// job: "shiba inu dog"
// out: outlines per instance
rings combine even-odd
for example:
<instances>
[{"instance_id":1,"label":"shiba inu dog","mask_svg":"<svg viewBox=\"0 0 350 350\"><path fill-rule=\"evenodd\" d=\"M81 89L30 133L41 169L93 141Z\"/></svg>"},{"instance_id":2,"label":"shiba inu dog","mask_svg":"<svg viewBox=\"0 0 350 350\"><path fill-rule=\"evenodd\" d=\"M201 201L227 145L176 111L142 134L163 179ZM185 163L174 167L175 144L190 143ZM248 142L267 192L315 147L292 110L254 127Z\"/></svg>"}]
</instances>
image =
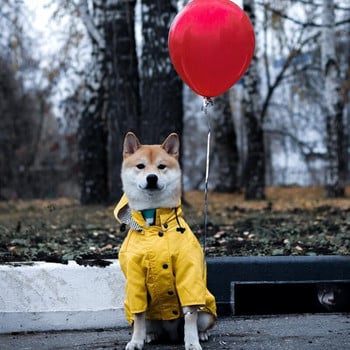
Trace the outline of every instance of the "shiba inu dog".
<instances>
[{"instance_id":1,"label":"shiba inu dog","mask_svg":"<svg viewBox=\"0 0 350 350\"><path fill-rule=\"evenodd\" d=\"M171 133L161 145L142 145L135 135L129 131L124 140L123 161L121 175L123 185L124 195L115 209L114 213L118 221L131 226L119 252L119 259L122 270L126 278L126 287L125 310L127 319L133 327L132 337L125 349L130 350L143 349L144 344L167 337L171 341L178 341L181 333L184 336L185 350L201 350L199 340L204 341L208 340L207 330L214 325L216 316L215 297L206 289L206 271L202 248L188 225L182 217L181 200L181 171L178 160L179 154L179 140L177 134Z\"/></svg>"}]
</instances>

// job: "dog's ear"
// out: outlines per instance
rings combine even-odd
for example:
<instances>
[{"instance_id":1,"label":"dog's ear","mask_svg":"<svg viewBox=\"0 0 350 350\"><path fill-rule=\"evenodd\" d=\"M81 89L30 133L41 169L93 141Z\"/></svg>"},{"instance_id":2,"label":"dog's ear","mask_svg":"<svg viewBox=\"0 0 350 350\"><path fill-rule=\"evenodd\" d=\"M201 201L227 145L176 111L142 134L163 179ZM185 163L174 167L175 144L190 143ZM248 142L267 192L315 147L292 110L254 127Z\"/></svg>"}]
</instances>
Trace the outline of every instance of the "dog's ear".
<instances>
[{"instance_id":1,"label":"dog's ear","mask_svg":"<svg viewBox=\"0 0 350 350\"><path fill-rule=\"evenodd\" d=\"M171 133L166 139L161 146L168 154L176 158L177 159L179 155L179 147L180 147L178 135L175 133Z\"/></svg>"},{"instance_id":2,"label":"dog's ear","mask_svg":"<svg viewBox=\"0 0 350 350\"><path fill-rule=\"evenodd\" d=\"M130 132L128 132L125 137L124 141L123 150L123 156L125 157L130 155L134 153L139 149L141 145L140 142L134 133Z\"/></svg>"}]
</instances>

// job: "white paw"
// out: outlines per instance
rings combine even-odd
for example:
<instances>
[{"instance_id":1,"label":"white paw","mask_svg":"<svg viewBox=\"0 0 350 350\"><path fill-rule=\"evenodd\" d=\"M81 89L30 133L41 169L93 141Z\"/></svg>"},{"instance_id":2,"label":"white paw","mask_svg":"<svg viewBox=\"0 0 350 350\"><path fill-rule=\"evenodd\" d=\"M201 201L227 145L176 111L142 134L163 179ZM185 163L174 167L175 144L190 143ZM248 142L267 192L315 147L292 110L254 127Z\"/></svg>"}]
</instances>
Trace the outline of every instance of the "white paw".
<instances>
[{"instance_id":1,"label":"white paw","mask_svg":"<svg viewBox=\"0 0 350 350\"><path fill-rule=\"evenodd\" d=\"M185 349L188 350L202 350L202 348L200 344L199 345L199 341L198 343L186 343L185 345Z\"/></svg>"},{"instance_id":2,"label":"white paw","mask_svg":"<svg viewBox=\"0 0 350 350\"><path fill-rule=\"evenodd\" d=\"M126 346L125 350L142 350L143 348L144 342L139 341L135 341L131 340Z\"/></svg>"},{"instance_id":3,"label":"white paw","mask_svg":"<svg viewBox=\"0 0 350 350\"><path fill-rule=\"evenodd\" d=\"M159 337L157 333L148 333L146 334L146 338L145 342L148 344L157 340Z\"/></svg>"},{"instance_id":4,"label":"white paw","mask_svg":"<svg viewBox=\"0 0 350 350\"><path fill-rule=\"evenodd\" d=\"M207 331L203 331L205 332L199 332L199 340L205 342L209 340L209 336Z\"/></svg>"}]
</instances>

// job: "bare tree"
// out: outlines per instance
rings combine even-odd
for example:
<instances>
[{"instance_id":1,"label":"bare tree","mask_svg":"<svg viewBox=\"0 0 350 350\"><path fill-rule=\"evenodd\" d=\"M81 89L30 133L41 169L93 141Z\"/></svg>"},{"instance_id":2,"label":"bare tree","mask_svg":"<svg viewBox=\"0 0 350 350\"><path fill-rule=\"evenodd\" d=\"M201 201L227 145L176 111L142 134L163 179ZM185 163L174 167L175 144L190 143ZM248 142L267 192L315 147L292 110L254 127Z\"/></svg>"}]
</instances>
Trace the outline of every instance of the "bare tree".
<instances>
[{"instance_id":1,"label":"bare tree","mask_svg":"<svg viewBox=\"0 0 350 350\"><path fill-rule=\"evenodd\" d=\"M212 175L213 190L220 192L233 192L239 190L238 171L238 153L236 135L233 120L231 107L230 103L229 92L225 92L225 93L216 98L211 115L212 116L213 126L213 168L215 168L215 174Z\"/></svg>"},{"instance_id":2,"label":"bare tree","mask_svg":"<svg viewBox=\"0 0 350 350\"><path fill-rule=\"evenodd\" d=\"M345 174L346 168L345 164L344 143L343 108L344 104L341 92L341 87L340 70L338 65L335 47L335 41L334 0L323 0L322 22L323 22L321 51L322 53L322 68L324 76L324 99L326 112L327 144L327 165L326 174L325 193L327 197L333 197L344 196Z\"/></svg>"},{"instance_id":3,"label":"bare tree","mask_svg":"<svg viewBox=\"0 0 350 350\"><path fill-rule=\"evenodd\" d=\"M127 130L132 130L140 134L142 141L149 143L158 142L170 132L175 131L182 134L182 83L172 67L167 49L167 39L170 23L176 13L176 1L164 2L142 1L142 28L143 38L141 70L142 74L140 83L135 47L134 12L136 1L124 0L106 2L99 0L93 0L91 9L84 0L80 2L80 9L93 46L92 60L86 85L86 97L80 123L80 155L82 179L82 194L81 201L85 203L104 202L109 196L113 201L121 194L120 171L121 166L122 140ZM143 98L140 103L139 90Z\"/></svg>"},{"instance_id":4,"label":"bare tree","mask_svg":"<svg viewBox=\"0 0 350 350\"><path fill-rule=\"evenodd\" d=\"M164 138L171 132L176 132L181 135L183 127L182 82L172 66L168 51L168 33L171 22L176 14L177 10L177 0L164 1L142 0L142 32L143 40L141 64L141 91L142 99L141 104L142 108L141 129L142 141L148 143L157 143Z\"/></svg>"},{"instance_id":5,"label":"bare tree","mask_svg":"<svg viewBox=\"0 0 350 350\"><path fill-rule=\"evenodd\" d=\"M135 36L135 10L136 0L120 0L115 3L115 6L108 9L106 19L106 34L107 52L110 63L108 67L109 75L109 87L108 92L109 96L108 123L108 178L109 198L112 202L116 200L122 195L122 186L120 176L122 160L122 152L124 136L128 131L132 131L138 134L139 130L141 103L140 99L139 84L140 84L136 51Z\"/></svg>"},{"instance_id":6,"label":"bare tree","mask_svg":"<svg viewBox=\"0 0 350 350\"><path fill-rule=\"evenodd\" d=\"M349 184L350 180L350 102L350 83L349 85L350 79L350 61L346 58L350 57L350 43L348 40L344 51L345 55L342 57L345 57L345 65L344 69L345 73L343 84L343 88L344 104L346 105L345 112L345 130L344 135L345 143L346 157L345 162L347 165L346 171L347 175L346 180ZM348 23L344 32L347 37L350 38L350 23Z\"/></svg>"},{"instance_id":7,"label":"bare tree","mask_svg":"<svg viewBox=\"0 0 350 350\"><path fill-rule=\"evenodd\" d=\"M50 88L45 88L35 83L27 84L29 77L39 77L39 62L34 59L32 50L34 39L27 35L29 24L26 20L27 14L25 5L21 2L16 2L5 0L0 9L0 121L0 197L6 198L13 197L26 198L36 196L28 184L31 171L38 155L39 149L42 145L42 131L45 120L51 118L49 102L47 101Z\"/></svg>"},{"instance_id":8,"label":"bare tree","mask_svg":"<svg viewBox=\"0 0 350 350\"><path fill-rule=\"evenodd\" d=\"M134 25L134 10L136 1L124 0L106 2L101 0L92 0L90 9L85 1L81 1L79 9L92 43L92 55L85 87L86 93L79 125L79 154L81 174L81 202L85 204L105 202L111 200L115 200L121 195L122 191L120 176L123 137L128 130L133 130L137 133L138 120L140 110L138 68L136 55Z\"/></svg>"},{"instance_id":9,"label":"bare tree","mask_svg":"<svg viewBox=\"0 0 350 350\"><path fill-rule=\"evenodd\" d=\"M279 2L261 2L254 0L244 0L244 8L251 18L253 25L256 26L254 5L258 4L263 10L264 15L261 39L258 43L257 50L261 50L261 56L259 60L254 56L250 67L243 80L245 90L243 104L243 114L246 121L247 139L247 158L244 177L246 181L246 199L264 199L265 173L266 169L265 138L264 132L266 121L270 116L270 124L273 117L271 108L277 91L283 86L289 85L289 91L296 91L302 95L306 85L310 89L314 89L310 80L311 73L317 78L312 82L317 85L320 77L319 70L319 58L318 39L320 35L321 24L316 22L317 16L317 4L305 3L305 17L303 21L297 19L294 15L288 15L288 7ZM277 43L273 50L279 46L281 58L277 64L272 64L271 50L269 36L273 33ZM259 79L262 75L257 76L257 63L263 63L264 69L263 84L259 86ZM292 37L290 33L290 28L294 28ZM318 95L318 91L314 92L314 96ZM290 1L291 6L296 4ZM303 58L313 57L309 60Z\"/></svg>"},{"instance_id":10,"label":"bare tree","mask_svg":"<svg viewBox=\"0 0 350 350\"><path fill-rule=\"evenodd\" d=\"M244 179L245 193L246 200L255 199L265 199L265 149L264 144L263 121L259 83L260 78L258 72L258 59L255 51L252 61L244 77L243 83L244 87L244 94L242 103L243 107L243 112L247 133L247 158L243 175ZM244 0L244 9L250 18L253 26L255 27L255 7L254 0Z\"/></svg>"},{"instance_id":11,"label":"bare tree","mask_svg":"<svg viewBox=\"0 0 350 350\"><path fill-rule=\"evenodd\" d=\"M105 27L105 10L106 2L102 0L93 0L91 3L91 8L88 8L87 2L82 0L80 3L80 10L85 24L92 43L92 51L91 62L88 69L85 86L85 93L82 110L79 122L79 151L81 191L81 202L85 204L106 202L108 197L107 139L108 139L107 127L108 95L108 70L106 56Z\"/></svg>"}]
</instances>

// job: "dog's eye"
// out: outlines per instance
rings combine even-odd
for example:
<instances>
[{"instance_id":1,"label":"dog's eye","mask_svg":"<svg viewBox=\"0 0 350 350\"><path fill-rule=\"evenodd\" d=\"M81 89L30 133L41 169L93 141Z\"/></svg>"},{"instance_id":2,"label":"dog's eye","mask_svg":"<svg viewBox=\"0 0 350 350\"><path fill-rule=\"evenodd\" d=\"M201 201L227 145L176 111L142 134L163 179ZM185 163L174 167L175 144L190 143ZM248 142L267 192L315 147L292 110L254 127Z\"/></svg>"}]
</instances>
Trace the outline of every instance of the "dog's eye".
<instances>
[{"instance_id":1,"label":"dog's eye","mask_svg":"<svg viewBox=\"0 0 350 350\"><path fill-rule=\"evenodd\" d=\"M159 164L158 167L158 169L162 170L166 168L166 165L162 164Z\"/></svg>"},{"instance_id":2,"label":"dog's eye","mask_svg":"<svg viewBox=\"0 0 350 350\"><path fill-rule=\"evenodd\" d=\"M144 169L145 167L145 165L141 163L140 163L135 166L139 169Z\"/></svg>"}]
</instances>

